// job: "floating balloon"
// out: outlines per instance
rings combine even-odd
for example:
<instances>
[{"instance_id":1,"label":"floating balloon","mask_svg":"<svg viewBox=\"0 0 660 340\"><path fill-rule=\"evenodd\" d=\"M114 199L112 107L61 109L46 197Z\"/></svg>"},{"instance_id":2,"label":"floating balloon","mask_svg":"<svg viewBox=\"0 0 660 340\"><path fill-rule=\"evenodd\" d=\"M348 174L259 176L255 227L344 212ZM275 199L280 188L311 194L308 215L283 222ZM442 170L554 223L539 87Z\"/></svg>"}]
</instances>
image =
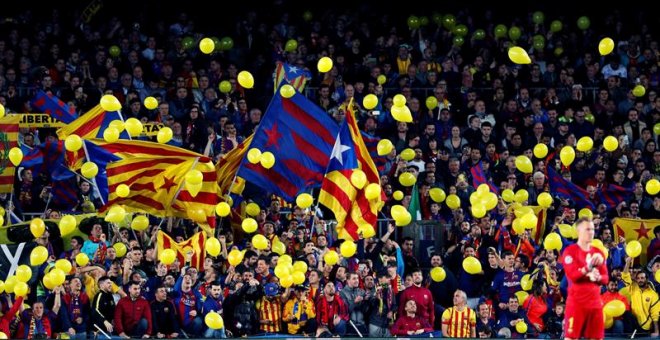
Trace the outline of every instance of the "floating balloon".
<instances>
[{"instance_id":1,"label":"floating balloon","mask_svg":"<svg viewBox=\"0 0 660 340\"><path fill-rule=\"evenodd\" d=\"M252 203L248 203L246 207L246 213L250 216L256 216L260 213L261 209L257 203L251 202Z\"/></svg>"},{"instance_id":2,"label":"floating balloon","mask_svg":"<svg viewBox=\"0 0 660 340\"><path fill-rule=\"evenodd\" d=\"M577 23L578 28L582 30L586 30L589 28L590 24L590 20L589 18L585 16L582 16L578 18Z\"/></svg>"},{"instance_id":3,"label":"floating balloon","mask_svg":"<svg viewBox=\"0 0 660 340\"><path fill-rule=\"evenodd\" d=\"M109 53L111 57L117 57L120 55L121 51L121 49L116 45L112 45L109 49Z\"/></svg>"},{"instance_id":4,"label":"floating balloon","mask_svg":"<svg viewBox=\"0 0 660 340\"><path fill-rule=\"evenodd\" d=\"M280 285L284 288L288 288L292 286L294 282L293 282L294 280L292 275L288 275L280 279Z\"/></svg>"},{"instance_id":5,"label":"floating balloon","mask_svg":"<svg viewBox=\"0 0 660 340\"><path fill-rule=\"evenodd\" d=\"M143 130L143 125L141 121L135 118L130 118L126 120L125 124L125 128L131 137L135 137L141 134Z\"/></svg>"},{"instance_id":6,"label":"floating balloon","mask_svg":"<svg viewBox=\"0 0 660 340\"><path fill-rule=\"evenodd\" d=\"M515 162L516 168L520 171L527 174L532 173L533 169L533 166L531 161L527 156L523 155L520 155L516 157Z\"/></svg>"},{"instance_id":7,"label":"floating balloon","mask_svg":"<svg viewBox=\"0 0 660 340\"><path fill-rule=\"evenodd\" d=\"M520 281L521 287L524 291L528 291L532 289L533 284L533 280L530 275L531 274L526 274L524 275L523 275Z\"/></svg>"},{"instance_id":8,"label":"floating balloon","mask_svg":"<svg viewBox=\"0 0 660 340\"><path fill-rule=\"evenodd\" d=\"M551 32L556 33L562 30L563 26L562 22L558 20L555 20L551 22L550 28Z\"/></svg>"},{"instance_id":9,"label":"floating balloon","mask_svg":"<svg viewBox=\"0 0 660 340\"><path fill-rule=\"evenodd\" d=\"M228 257L228 261L232 266L236 266L242 262L243 258L243 254L238 250L234 249L229 252Z\"/></svg>"},{"instance_id":10,"label":"floating balloon","mask_svg":"<svg viewBox=\"0 0 660 340\"><path fill-rule=\"evenodd\" d=\"M560 235L556 233L552 232L547 235L543 243L546 250L561 250L562 246L562 243Z\"/></svg>"},{"instance_id":11,"label":"floating balloon","mask_svg":"<svg viewBox=\"0 0 660 340\"><path fill-rule=\"evenodd\" d=\"M14 288L14 293L16 297L23 297L27 296L28 292L28 285L24 282L19 282L21 281L17 282L16 281Z\"/></svg>"},{"instance_id":12,"label":"floating balloon","mask_svg":"<svg viewBox=\"0 0 660 340\"><path fill-rule=\"evenodd\" d=\"M305 282L305 274L301 272L294 271L291 276L293 280L293 284L299 285Z\"/></svg>"},{"instance_id":13,"label":"floating balloon","mask_svg":"<svg viewBox=\"0 0 660 340\"><path fill-rule=\"evenodd\" d=\"M482 29L478 29L474 31L473 36L472 36L474 40L481 40L485 39L486 35L485 31Z\"/></svg>"},{"instance_id":14,"label":"floating balloon","mask_svg":"<svg viewBox=\"0 0 660 340\"><path fill-rule=\"evenodd\" d=\"M112 112L121 110L122 106L118 99L113 95L103 95L100 101L100 104L103 110L108 112Z\"/></svg>"},{"instance_id":15,"label":"floating balloon","mask_svg":"<svg viewBox=\"0 0 660 340\"><path fill-rule=\"evenodd\" d=\"M404 196L403 192L399 190L396 190L392 195L393 198L398 201L402 200Z\"/></svg>"},{"instance_id":16,"label":"floating balloon","mask_svg":"<svg viewBox=\"0 0 660 340\"><path fill-rule=\"evenodd\" d=\"M516 331L521 334L525 334L526 333L528 329L528 325L523 321L519 321L515 326Z\"/></svg>"},{"instance_id":17,"label":"floating balloon","mask_svg":"<svg viewBox=\"0 0 660 340\"><path fill-rule=\"evenodd\" d=\"M256 249L260 250L264 250L268 248L269 241L268 240L265 236L260 234L257 234L253 236L252 240L252 244Z\"/></svg>"},{"instance_id":18,"label":"floating balloon","mask_svg":"<svg viewBox=\"0 0 660 340\"><path fill-rule=\"evenodd\" d=\"M605 149L605 150L610 152L615 151L618 147L618 141L616 137L612 136L608 136L604 138L603 145Z\"/></svg>"},{"instance_id":19,"label":"floating balloon","mask_svg":"<svg viewBox=\"0 0 660 340\"><path fill-rule=\"evenodd\" d=\"M149 110L157 109L158 103L157 99L151 96L149 96L144 99L144 106Z\"/></svg>"},{"instance_id":20,"label":"floating balloon","mask_svg":"<svg viewBox=\"0 0 660 340\"><path fill-rule=\"evenodd\" d=\"M625 247L626 254L632 258L636 258L637 257L641 254L642 250L642 246L640 242L636 240L630 240L626 245L626 249Z\"/></svg>"},{"instance_id":21,"label":"floating balloon","mask_svg":"<svg viewBox=\"0 0 660 340\"><path fill-rule=\"evenodd\" d=\"M225 217L229 215L231 209L230 208L229 204L225 202L221 202L217 204L215 210L217 215L218 215L221 217Z\"/></svg>"},{"instance_id":22,"label":"floating balloon","mask_svg":"<svg viewBox=\"0 0 660 340\"><path fill-rule=\"evenodd\" d=\"M253 233L256 231L258 227L258 223L252 218L247 218L243 220L241 225L243 230L244 231L249 234Z\"/></svg>"},{"instance_id":23,"label":"floating balloon","mask_svg":"<svg viewBox=\"0 0 660 340\"><path fill-rule=\"evenodd\" d=\"M420 26L420 21L418 17L416 16L410 16L407 20L408 27L413 30L419 28Z\"/></svg>"},{"instance_id":24,"label":"floating balloon","mask_svg":"<svg viewBox=\"0 0 660 340\"><path fill-rule=\"evenodd\" d=\"M361 170L357 169L352 172L350 179L352 184L352 185L358 189L362 189L366 184L367 183L367 179L366 174Z\"/></svg>"},{"instance_id":25,"label":"floating balloon","mask_svg":"<svg viewBox=\"0 0 660 340\"><path fill-rule=\"evenodd\" d=\"M82 139L77 135L73 134L66 137L65 142L65 147L67 151L75 152L82 148Z\"/></svg>"},{"instance_id":26,"label":"floating balloon","mask_svg":"<svg viewBox=\"0 0 660 340\"><path fill-rule=\"evenodd\" d=\"M522 33L522 32L519 27L513 26L509 29L508 34L510 39L515 42L516 41L519 39Z\"/></svg>"},{"instance_id":27,"label":"floating balloon","mask_svg":"<svg viewBox=\"0 0 660 340\"><path fill-rule=\"evenodd\" d=\"M577 143L577 147L578 151L585 152L586 152L592 149L593 145L593 140L588 136L584 136L579 139Z\"/></svg>"},{"instance_id":28,"label":"floating balloon","mask_svg":"<svg viewBox=\"0 0 660 340\"><path fill-rule=\"evenodd\" d=\"M450 209L455 210L459 208L461 204L460 199L457 195L453 194L451 194L446 198L445 202Z\"/></svg>"},{"instance_id":29,"label":"floating balloon","mask_svg":"<svg viewBox=\"0 0 660 340\"><path fill-rule=\"evenodd\" d=\"M157 139L158 143L163 144L165 144L169 142L173 137L173 132L171 128L169 127L163 127L158 131L157 135Z\"/></svg>"},{"instance_id":30,"label":"floating balloon","mask_svg":"<svg viewBox=\"0 0 660 340\"><path fill-rule=\"evenodd\" d=\"M575 158L575 152L572 146L565 146L561 149L560 154L560 159L563 165L567 166L571 165Z\"/></svg>"},{"instance_id":31,"label":"floating balloon","mask_svg":"<svg viewBox=\"0 0 660 340\"><path fill-rule=\"evenodd\" d=\"M380 85L382 85L386 83L387 81L387 77L384 75L379 75L377 78L377 83Z\"/></svg>"},{"instance_id":32,"label":"floating balloon","mask_svg":"<svg viewBox=\"0 0 660 340\"><path fill-rule=\"evenodd\" d=\"M603 56L610 54L614 49L615 45L613 40L610 37L606 37L600 40L598 47L599 53Z\"/></svg>"},{"instance_id":33,"label":"floating balloon","mask_svg":"<svg viewBox=\"0 0 660 340\"><path fill-rule=\"evenodd\" d=\"M392 106L391 111L392 117L397 121L402 122L409 123L413 122L413 118L410 109L406 106Z\"/></svg>"},{"instance_id":34,"label":"floating balloon","mask_svg":"<svg viewBox=\"0 0 660 340\"><path fill-rule=\"evenodd\" d=\"M130 189L128 185L124 184L121 184L117 186L116 191L117 196L123 198L127 197L130 193Z\"/></svg>"},{"instance_id":35,"label":"floating balloon","mask_svg":"<svg viewBox=\"0 0 660 340\"><path fill-rule=\"evenodd\" d=\"M142 231L146 230L149 226L149 219L147 216L143 215L136 215L131 222L131 228L134 230L138 231Z\"/></svg>"},{"instance_id":36,"label":"floating balloon","mask_svg":"<svg viewBox=\"0 0 660 340\"><path fill-rule=\"evenodd\" d=\"M296 205L300 207L301 208L305 209L309 207L313 204L313 198L310 194L306 193L301 193L303 194L298 195L296 199Z\"/></svg>"},{"instance_id":37,"label":"floating balloon","mask_svg":"<svg viewBox=\"0 0 660 340\"><path fill-rule=\"evenodd\" d=\"M336 264L338 262L339 258L337 252L333 250L329 250L324 256L324 261L326 264L331 266Z\"/></svg>"},{"instance_id":38,"label":"floating balloon","mask_svg":"<svg viewBox=\"0 0 660 340\"><path fill-rule=\"evenodd\" d=\"M365 197L370 200L373 200L378 198L381 194L381 188L379 184L377 183L371 183L366 186L365 191Z\"/></svg>"},{"instance_id":39,"label":"floating balloon","mask_svg":"<svg viewBox=\"0 0 660 340\"><path fill-rule=\"evenodd\" d=\"M504 201L508 203L510 203L514 201L515 197L515 193L510 189L506 189L502 191L501 196Z\"/></svg>"},{"instance_id":40,"label":"floating balloon","mask_svg":"<svg viewBox=\"0 0 660 340\"><path fill-rule=\"evenodd\" d=\"M247 71L240 71L237 77L238 82L242 87L246 89L250 89L253 88L254 84L254 79L251 73Z\"/></svg>"},{"instance_id":41,"label":"floating balloon","mask_svg":"<svg viewBox=\"0 0 660 340\"><path fill-rule=\"evenodd\" d=\"M446 274L445 270L441 267L435 267L431 270L430 274L433 281L438 282L442 282L446 278Z\"/></svg>"},{"instance_id":42,"label":"floating balloon","mask_svg":"<svg viewBox=\"0 0 660 340\"><path fill-rule=\"evenodd\" d=\"M414 150L410 148L407 148L403 150L400 155L403 160L409 161L413 160L415 156L415 152Z\"/></svg>"},{"instance_id":43,"label":"floating balloon","mask_svg":"<svg viewBox=\"0 0 660 340\"><path fill-rule=\"evenodd\" d=\"M210 38L204 38L200 40L199 45L200 51L205 54L210 54L214 51L215 47L215 45L214 41Z\"/></svg>"},{"instance_id":44,"label":"floating balloon","mask_svg":"<svg viewBox=\"0 0 660 340\"><path fill-rule=\"evenodd\" d=\"M349 241L347 240L342 243L340 247L340 251L341 255L345 258L349 258L353 256L356 252L357 248L357 246L353 241Z\"/></svg>"},{"instance_id":45,"label":"floating balloon","mask_svg":"<svg viewBox=\"0 0 660 340\"><path fill-rule=\"evenodd\" d=\"M98 174L98 167L95 163L90 161L91 162L86 162L82 165L81 170L81 174L86 178L90 179L94 177Z\"/></svg>"},{"instance_id":46,"label":"floating balloon","mask_svg":"<svg viewBox=\"0 0 660 340\"><path fill-rule=\"evenodd\" d=\"M112 206L105 217L105 221L107 222L118 223L124 220L126 213L124 208L120 206L114 205L116 206Z\"/></svg>"},{"instance_id":47,"label":"floating balloon","mask_svg":"<svg viewBox=\"0 0 660 340\"><path fill-rule=\"evenodd\" d=\"M61 218L58 225L60 230L60 232L61 236L65 236L71 233L75 230L77 223L76 218L71 215L66 215Z\"/></svg>"},{"instance_id":48,"label":"floating balloon","mask_svg":"<svg viewBox=\"0 0 660 340\"><path fill-rule=\"evenodd\" d=\"M395 219L395 225L398 226L405 226L409 224L412 220L412 216L407 210L405 211L404 211L402 215L399 216L399 218Z\"/></svg>"},{"instance_id":49,"label":"floating balloon","mask_svg":"<svg viewBox=\"0 0 660 340\"><path fill-rule=\"evenodd\" d=\"M508 31L506 26L502 24L499 24L495 26L494 31L494 35L496 39L499 39L505 37Z\"/></svg>"},{"instance_id":50,"label":"floating balloon","mask_svg":"<svg viewBox=\"0 0 660 340\"><path fill-rule=\"evenodd\" d=\"M72 266L69 260L65 259L60 259L55 262L55 267L60 269L61 270L66 274L70 273L72 269Z\"/></svg>"},{"instance_id":51,"label":"floating balloon","mask_svg":"<svg viewBox=\"0 0 660 340\"><path fill-rule=\"evenodd\" d=\"M120 134L119 130L118 130L114 127L109 126L109 127L105 129L103 133L103 137L106 142L112 143L116 142L119 138Z\"/></svg>"},{"instance_id":52,"label":"floating balloon","mask_svg":"<svg viewBox=\"0 0 660 340\"><path fill-rule=\"evenodd\" d=\"M293 52L297 50L298 46L298 42L294 39L289 39L286 43L284 48L286 52Z\"/></svg>"},{"instance_id":53,"label":"floating balloon","mask_svg":"<svg viewBox=\"0 0 660 340\"><path fill-rule=\"evenodd\" d=\"M508 55L511 61L517 64L530 64L531 60L529 56L525 50L518 46L513 46L515 47L511 47L508 51Z\"/></svg>"},{"instance_id":54,"label":"floating balloon","mask_svg":"<svg viewBox=\"0 0 660 340\"><path fill-rule=\"evenodd\" d=\"M295 272L306 273L308 269L308 265L303 261L297 261L293 264L292 268L293 268L292 272Z\"/></svg>"},{"instance_id":55,"label":"floating balloon","mask_svg":"<svg viewBox=\"0 0 660 340\"><path fill-rule=\"evenodd\" d=\"M275 163L275 157L271 152L267 151L261 154L260 164L266 169L269 169L273 167Z\"/></svg>"},{"instance_id":56,"label":"floating balloon","mask_svg":"<svg viewBox=\"0 0 660 340\"><path fill-rule=\"evenodd\" d=\"M532 16L532 22L535 24L539 25L543 23L545 19L544 13L540 11L535 11Z\"/></svg>"},{"instance_id":57,"label":"floating balloon","mask_svg":"<svg viewBox=\"0 0 660 340\"><path fill-rule=\"evenodd\" d=\"M280 88L280 95L285 98L290 98L294 96L296 92L295 88L292 86L288 84L284 85Z\"/></svg>"},{"instance_id":58,"label":"floating balloon","mask_svg":"<svg viewBox=\"0 0 660 340\"><path fill-rule=\"evenodd\" d=\"M438 102L437 98L433 96L428 96L425 102L426 106L429 110L432 110L438 107Z\"/></svg>"},{"instance_id":59,"label":"floating balloon","mask_svg":"<svg viewBox=\"0 0 660 340\"><path fill-rule=\"evenodd\" d=\"M17 280L21 282L28 282L32 276L32 270L29 266L25 265L21 265L16 268L16 270L15 275Z\"/></svg>"},{"instance_id":60,"label":"floating balloon","mask_svg":"<svg viewBox=\"0 0 660 340\"><path fill-rule=\"evenodd\" d=\"M578 217L581 218L593 219L593 212L588 208L582 208L578 213Z\"/></svg>"},{"instance_id":61,"label":"floating balloon","mask_svg":"<svg viewBox=\"0 0 660 340\"><path fill-rule=\"evenodd\" d=\"M22 150L18 147L14 147L9 150L9 154L8 155L9 159L14 166L19 166L23 158L23 154Z\"/></svg>"},{"instance_id":62,"label":"floating balloon","mask_svg":"<svg viewBox=\"0 0 660 340\"><path fill-rule=\"evenodd\" d=\"M648 181L647 182L645 186L646 190L647 193L652 196L657 194L660 190L660 181L659 181L655 178Z\"/></svg>"},{"instance_id":63,"label":"floating balloon","mask_svg":"<svg viewBox=\"0 0 660 340\"><path fill-rule=\"evenodd\" d=\"M392 150L394 147L392 142L388 139L382 139L378 142L377 147L377 152L379 156L383 156L389 154Z\"/></svg>"},{"instance_id":64,"label":"floating balloon","mask_svg":"<svg viewBox=\"0 0 660 340\"><path fill-rule=\"evenodd\" d=\"M399 183L404 186L407 187L413 186L415 184L417 180L416 178L413 174L408 172L403 172L399 177Z\"/></svg>"},{"instance_id":65,"label":"floating balloon","mask_svg":"<svg viewBox=\"0 0 660 340\"><path fill-rule=\"evenodd\" d=\"M328 72L332 69L333 65L333 62L331 58L327 57L322 57L318 62L317 67L319 72L324 73Z\"/></svg>"},{"instance_id":66,"label":"floating balloon","mask_svg":"<svg viewBox=\"0 0 660 340\"><path fill-rule=\"evenodd\" d=\"M75 260L76 264L80 267L82 267L86 266L89 262L89 258L86 253L80 253L76 255Z\"/></svg>"},{"instance_id":67,"label":"floating balloon","mask_svg":"<svg viewBox=\"0 0 660 340\"><path fill-rule=\"evenodd\" d=\"M40 218L34 218L30 223L30 230L34 237L36 238L40 238L44 233L46 229L46 227L44 221Z\"/></svg>"},{"instance_id":68,"label":"floating balloon","mask_svg":"<svg viewBox=\"0 0 660 340\"><path fill-rule=\"evenodd\" d=\"M220 82L219 87L220 92L226 94L230 92L231 90L231 84L229 81L225 80L224 80Z\"/></svg>"},{"instance_id":69,"label":"floating balloon","mask_svg":"<svg viewBox=\"0 0 660 340\"><path fill-rule=\"evenodd\" d=\"M37 266L42 264L47 260L48 256L48 251L45 247L41 246L36 246L32 251L30 255L30 264L33 266Z\"/></svg>"},{"instance_id":70,"label":"floating balloon","mask_svg":"<svg viewBox=\"0 0 660 340\"><path fill-rule=\"evenodd\" d=\"M618 317L623 315L626 309L626 307L623 301L616 299L609 301L603 308L604 313L608 316L614 318L614 317Z\"/></svg>"},{"instance_id":71,"label":"floating balloon","mask_svg":"<svg viewBox=\"0 0 660 340\"><path fill-rule=\"evenodd\" d=\"M548 208L552 205L553 201L553 200L552 196L548 193L546 192L542 192L544 193L539 194L537 198L537 202L540 206L544 208Z\"/></svg>"},{"instance_id":72,"label":"floating balloon","mask_svg":"<svg viewBox=\"0 0 660 340\"><path fill-rule=\"evenodd\" d=\"M118 242L112 245L113 249L115 249L117 256L117 257L121 258L121 257L125 256L128 250L126 245L125 244L121 242Z\"/></svg>"},{"instance_id":73,"label":"floating balloon","mask_svg":"<svg viewBox=\"0 0 660 340\"><path fill-rule=\"evenodd\" d=\"M515 194L514 199L516 202L521 203L522 203L528 200L529 195L527 191L524 189L519 189Z\"/></svg>"},{"instance_id":74,"label":"floating balloon","mask_svg":"<svg viewBox=\"0 0 660 340\"><path fill-rule=\"evenodd\" d=\"M446 197L446 194L443 189L439 188L434 188L430 189L429 194L432 200L437 203L440 203L444 201Z\"/></svg>"},{"instance_id":75,"label":"floating balloon","mask_svg":"<svg viewBox=\"0 0 660 340\"><path fill-rule=\"evenodd\" d=\"M166 249L161 252L160 256L160 260L163 264L168 265L173 264L176 258L176 252L172 249Z\"/></svg>"},{"instance_id":76,"label":"floating balloon","mask_svg":"<svg viewBox=\"0 0 660 340\"><path fill-rule=\"evenodd\" d=\"M645 95L646 90L644 86L640 85L636 85L633 89L633 95L636 97L641 97Z\"/></svg>"},{"instance_id":77,"label":"floating balloon","mask_svg":"<svg viewBox=\"0 0 660 340\"><path fill-rule=\"evenodd\" d=\"M271 247L272 251L280 255L282 255L286 253L286 246L280 241L276 238L274 238Z\"/></svg>"},{"instance_id":78,"label":"floating balloon","mask_svg":"<svg viewBox=\"0 0 660 340\"><path fill-rule=\"evenodd\" d=\"M470 274L477 274L481 272L482 268L481 264L477 258L470 256L471 257L466 257L463 261L462 266L465 271L466 272Z\"/></svg>"},{"instance_id":79,"label":"floating balloon","mask_svg":"<svg viewBox=\"0 0 660 340\"><path fill-rule=\"evenodd\" d=\"M363 100L363 105L365 109L370 110L374 109L378 104L378 98L376 95L372 94L369 94L365 96Z\"/></svg>"}]
</instances>

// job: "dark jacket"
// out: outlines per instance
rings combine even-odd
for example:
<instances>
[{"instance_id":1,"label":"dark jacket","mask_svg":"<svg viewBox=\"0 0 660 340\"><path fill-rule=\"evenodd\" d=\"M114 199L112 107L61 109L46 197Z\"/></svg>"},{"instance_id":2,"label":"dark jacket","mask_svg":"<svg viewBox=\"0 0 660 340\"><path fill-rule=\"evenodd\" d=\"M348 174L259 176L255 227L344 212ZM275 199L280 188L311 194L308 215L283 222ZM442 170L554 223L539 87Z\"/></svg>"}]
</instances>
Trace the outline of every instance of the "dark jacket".
<instances>
[{"instance_id":1,"label":"dark jacket","mask_svg":"<svg viewBox=\"0 0 660 340\"><path fill-rule=\"evenodd\" d=\"M96 331L95 325L107 333L108 331L104 325L104 321L108 321L111 322L114 318L115 304L114 299L112 293L102 292L104 291L99 291L95 296L92 301L90 306L91 310L92 330Z\"/></svg>"},{"instance_id":2,"label":"dark jacket","mask_svg":"<svg viewBox=\"0 0 660 340\"><path fill-rule=\"evenodd\" d=\"M153 335L160 333L167 335L174 333L181 333L178 318L176 314L176 309L174 305L171 301L167 300L160 302L155 300L151 302L152 327Z\"/></svg>"}]
</instances>

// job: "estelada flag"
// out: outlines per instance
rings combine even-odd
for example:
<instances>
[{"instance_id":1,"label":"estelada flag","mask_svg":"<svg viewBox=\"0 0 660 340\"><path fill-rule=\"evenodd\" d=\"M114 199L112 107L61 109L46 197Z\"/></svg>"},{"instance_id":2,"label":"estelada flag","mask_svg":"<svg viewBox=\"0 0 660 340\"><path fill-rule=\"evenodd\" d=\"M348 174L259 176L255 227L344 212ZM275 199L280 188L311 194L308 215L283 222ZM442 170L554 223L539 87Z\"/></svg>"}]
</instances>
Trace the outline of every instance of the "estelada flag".
<instances>
[{"instance_id":1,"label":"estelada flag","mask_svg":"<svg viewBox=\"0 0 660 340\"><path fill-rule=\"evenodd\" d=\"M0 119L0 193L11 193L14 183L15 167L9 159L9 151L14 147L18 147L18 139L20 115L8 115Z\"/></svg>"},{"instance_id":2,"label":"estelada flag","mask_svg":"<svg viewBox=\"0 0 660 340\"><path fill-rule=\"evenodd\" d=\"M157 238L157 248L158 254L162 254L162 251L166 249L171 249L176 252L180 269L185 265L186 254L191 252L192 254L190 266L197 268L198 271L202 271L204 266L205 256L205 248L206 234L203 232L198 232L186 240L178 243L168 235L161 231L158 231Z\"/></svg>"},{"instance_id":3,"label":"estelada flag","mask_svg":"<svg viewBox=\"0 0 660 340\"><path fill-rule=\"evenodd\" d=\"M660 219L638 219L616 218L613 221L613 226L617 236L623 236L626 240L626 242L633 240L639 241L642 246L642 251L640 257L640 263L645 266L647 262L647 255L646 253L651 240L655 238L653 231L656 226L660 225Z\"/></svg>"}]
</instances>

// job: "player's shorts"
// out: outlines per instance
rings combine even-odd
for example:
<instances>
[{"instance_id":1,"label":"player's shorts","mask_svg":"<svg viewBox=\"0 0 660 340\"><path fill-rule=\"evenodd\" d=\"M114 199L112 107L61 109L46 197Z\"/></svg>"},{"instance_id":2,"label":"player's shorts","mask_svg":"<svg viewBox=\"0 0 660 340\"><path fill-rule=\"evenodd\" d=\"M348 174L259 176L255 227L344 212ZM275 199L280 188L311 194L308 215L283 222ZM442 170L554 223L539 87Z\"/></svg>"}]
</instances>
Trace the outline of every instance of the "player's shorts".
<instances>
[{"instance_id":1,"label":"player's shorts","mask_svg":"<svg viewBox=\"0 0 660 340\"><path fill-rule=\"evenodd\" d=\"M567 303L566 308L564 322L564 330L566 338L577 339L583 338L596 339L604 339L604 320L602 308L585 308Z\"/></svg>"}]
</instances>

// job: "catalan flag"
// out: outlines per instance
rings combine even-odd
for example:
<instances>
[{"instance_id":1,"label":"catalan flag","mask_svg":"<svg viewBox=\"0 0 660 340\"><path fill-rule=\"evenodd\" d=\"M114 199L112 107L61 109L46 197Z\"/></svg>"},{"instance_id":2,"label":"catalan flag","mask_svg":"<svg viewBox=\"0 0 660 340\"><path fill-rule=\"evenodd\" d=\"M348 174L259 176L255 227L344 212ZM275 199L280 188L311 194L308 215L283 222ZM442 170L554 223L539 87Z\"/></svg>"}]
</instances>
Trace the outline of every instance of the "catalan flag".
<instances>
[{"instance_id":1,"label":"catalan flag","mask_svg":"<svg viewBox=\"0 0 660 340\"><path fill-rule=\"evenodd\" d=\"M52 117L67 124L72 122L78 118L74 108L69 106L51 93L47 93L40 89L39 88L32 102L32 104L36 109L48 114Z\"/></svg>"},{"instance_id":2,"label":"catalan flag","mask_svg":"<svg viewBox=\"0 0 660 340\"><path fill-rule=\"evenodd\" d=\"M11 193L13 188L15 173L15 167L9 159L9 151L14 147L18 147L18 139L20 115L7 115L7 116L0 118L0 193Z\"/></svg>"},{"instance_id":3,"label":"catalan flag","mask_svg":"<svg viewBox=\"0 0 660 340\"><path fill-rule=\"evenodd\" d=\"M102 140L90 140L92 142L121 159L117 161L108 163L106 168L108 188L108 202L102 211L116 204L123 205L128 212L145 212L158 216L172 216L190 218L189 212L195 209L203 209L206 216L206 223L199 223L207 232L212 233L215 226L215 206L218 202L217 179L215 168L209 158L193 152L172 146L143 141L128 141L122 140L112 143L108 143ZM202 189L194 198L184 185L185 174L194 169L201 171L203 175ZM130 192L127 197L119 197L116 193L116 187L121 184L129 185Z\"/></svg>"},{"instance_id":4,"label":"catalan flag","mask_svg":"<svg viewBox=\"0 0 660 340\"><path fill-rule=\"evenodd\" d=\"M636 240L640 242L642 246L642 252L640 256L640 263L645 266L647 262L647 250L651 241L656 237L653 232L654 228L660 225L660 219L638 219L616 218L612 221L614 230L618 236L623 236L627 241Z\"/></svg>"},{"instance_id":5,"label":"catalan flag","mask_svg":"<svg viewBox=\"0 0 660 340\"><path fill-rule=\"evenodd\" d=\"M254 134L252 134L236 147L226 154L217 162L216 167L219 189L219 193L223 195L228 194L231 188L232 193L240 194L245 184L244 180L236 175L242 161L250 147ZM235 181L236 183L232 186Z\"/></svg>"},{"instance_id":6,"label":"catalan flag","mask_svg":"<svg viewBox=\"0 0 660 340\"><path fill-rule=\"evenodd\" d=\"M353 111L349 109L346 116L346 120L341 127L333 148L327 172L324 179L319 197L319 202L334 212L337 223L337 231L340 238L352 240L357 240L359 232L367 226L375 227L378 213L383 204L382 195L376 199L370 201L365 197L364 190L368 184L373 183L380 185L379 174L359 131ZM357 189L351 183L350 178L355 169L360 169L366 174L367 182L363 189Z\"/></svg>"},{"instance_id":7,"label":"catalan flag","mask_svg":"<svg viewBox=\"0 0 660 340\"><path fill-rule=\"evenodd\" d=\"M190 266L197 268L198 271L202 271L204 266L205 258L205 245L206 237L205 233L201 232L196 233L188 239L182 242L177 242L168 235L161 231L158 231L157 238L157 251L160 255L164 249L171 249L176 252L180 270L185 264L186 254L191 252L192 254Z\"/></svg>"},{"instance_id":8,"label":"catalan flag","mask_svg":"<svg viewBox=\"0 0 660 340\"><path fill-rule=\"evenodd\" d=\"M282 84L284 82L291 84L297 91L302 93L307 81L311 78L311 74L308 70L282 62L277 61L274 79L274 88L276 92Z\"/></svg>"},{"instance_id":9,"label":"catalan flag","mask_svg":"<svg viewBox=\"0 0 660 340\"><path fill-rule=\"evenodd\" d=\"M103 138L103 133L113 120L118 120L123 121L119 111L107 112L101 108L100 104L99 104L67 125L57 130L58 137L64 140L67 136L75 134L84 139ZM125 130L120 132L120 138L124 139L128 139L128 134Z\"/></svg>"}]
</instances>

